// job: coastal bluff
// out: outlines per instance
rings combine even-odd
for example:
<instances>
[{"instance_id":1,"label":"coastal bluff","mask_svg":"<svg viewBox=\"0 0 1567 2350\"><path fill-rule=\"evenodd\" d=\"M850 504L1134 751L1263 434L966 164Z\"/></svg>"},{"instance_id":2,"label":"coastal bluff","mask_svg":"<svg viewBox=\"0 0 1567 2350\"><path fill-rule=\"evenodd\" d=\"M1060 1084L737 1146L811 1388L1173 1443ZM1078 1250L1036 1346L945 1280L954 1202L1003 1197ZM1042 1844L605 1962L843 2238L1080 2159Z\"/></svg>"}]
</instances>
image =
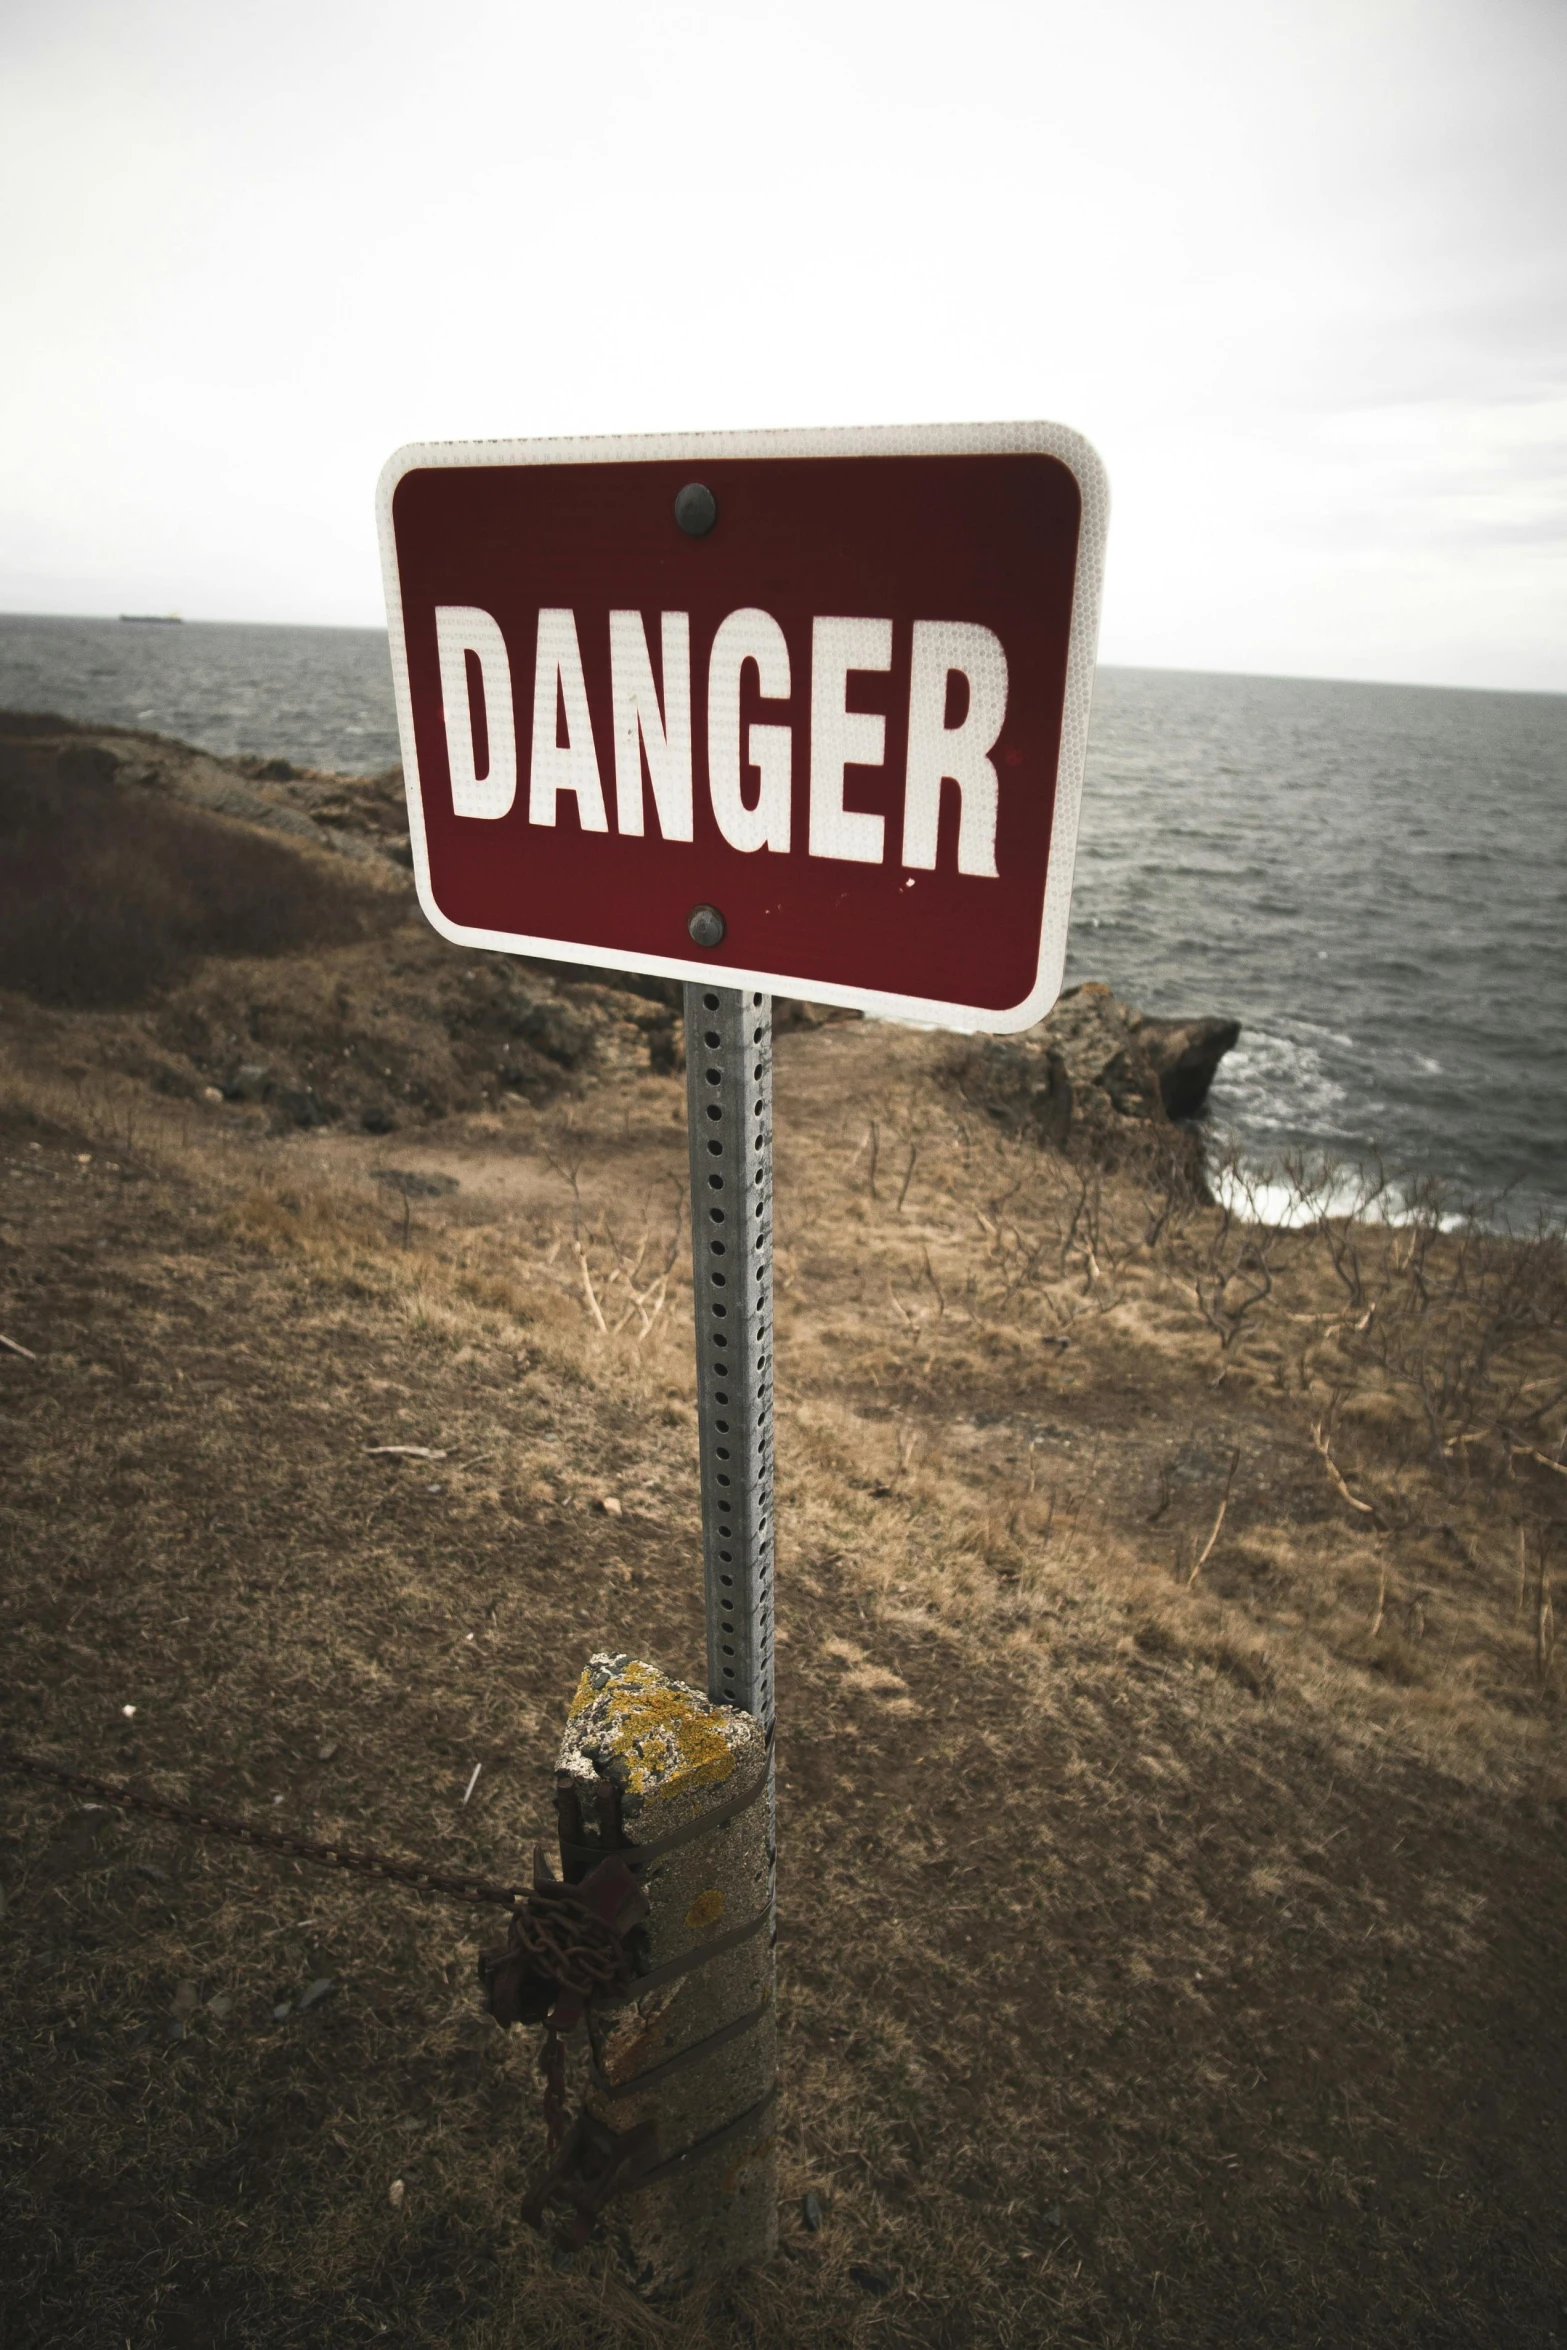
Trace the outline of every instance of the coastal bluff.
<instances>
[{"instance_id":1,"label":"coastal bluff","mask_svg":"<svg viewBox=\"0 0 1567 2350\"><path fill-rule=\"evenodd\" d=\"M358 1125L373 1133L491 1106L509 1092L540 1103L640 1068L667 1074L682 1066L681 986L666 978L453 950L415 918L401 769L366 778L305 770L280 759L224 758L144 731L0 711L0 842L9 852L0 898L0 989L79 1020L59 1052L142 1076L168 1095L256 1104L274 1125ZM1203 1197L1200 1118L1217 1065L1241 1032L1234 1018L1155 1019L1093 981L1068 989L1045 1020L1019 1036L966 1040L950 1053L945 1074L963 1098L1021 1137L1107 1167L1165 1165ZM779 998L774 1016L779 1033L858 1021L860 1014ZM79 1015L120 1013L112 1030Z\"/></svg>"}]
</instances>

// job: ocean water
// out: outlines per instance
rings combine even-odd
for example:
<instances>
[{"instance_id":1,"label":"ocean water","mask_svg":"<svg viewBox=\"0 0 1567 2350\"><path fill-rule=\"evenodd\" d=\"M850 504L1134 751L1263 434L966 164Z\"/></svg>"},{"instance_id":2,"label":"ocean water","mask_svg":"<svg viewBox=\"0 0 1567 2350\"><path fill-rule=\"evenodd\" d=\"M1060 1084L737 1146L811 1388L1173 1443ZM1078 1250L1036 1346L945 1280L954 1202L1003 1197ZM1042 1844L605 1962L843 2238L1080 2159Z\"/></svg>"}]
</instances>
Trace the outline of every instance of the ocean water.
<instances>
[{"instance_id":1,"label":"ocean water","mask_svg":"<svg viewBox=\"0 0 1567 2350\"><path fill-rule=\"evenodd\" d=\"M0 615L0 708L55 713L71 718L150 729L225 756L283 757L297 765L365 775L386 770L400 758L385 630L186 623L178 625Z\"/></svg>"},{"instance_id":2,"label":"ocean water","mask_svg":"<svg viewBox=\"0 0 1567 2350\"><path fill-rule=\"evenodd\" d=\"M1242 1041L1221 1065L1210 1112L1254 1167L1297 1152L1363 1164L1377 1151L1397 1179L1435 1175L1462 1200L1496 1201L1515 1225L1567 1212L1567 697L1108 669L1098 679L1075 887L1068 978L1106 977L1127 998L1161 1014L1221 1010L1243 1020Z\"/></svg>"},{"instance_id":3,"label":"ocean water","mask_svg":"<svg viewBox=\"0 0 1567 2350\"><path fill-rule=\"evenodd\" d=\"M1075 887L1067 979L1100 978L1151 1013L1231 1013L1244 1028L1213 1089L1211 1129L1260 1169L1295 1151L1360 1165L1377 1151L1396 1180L1437 1176L1459 1199L1496 1200L1514 1223L1567 1215L1567 698L1105 668L1097 683ZM179 627L0 616L0 706L148 727L221 752L285 757L299 764L374 773L399 757L386 648L382 632L188 624Z\"/></svg>"}]
</instances>

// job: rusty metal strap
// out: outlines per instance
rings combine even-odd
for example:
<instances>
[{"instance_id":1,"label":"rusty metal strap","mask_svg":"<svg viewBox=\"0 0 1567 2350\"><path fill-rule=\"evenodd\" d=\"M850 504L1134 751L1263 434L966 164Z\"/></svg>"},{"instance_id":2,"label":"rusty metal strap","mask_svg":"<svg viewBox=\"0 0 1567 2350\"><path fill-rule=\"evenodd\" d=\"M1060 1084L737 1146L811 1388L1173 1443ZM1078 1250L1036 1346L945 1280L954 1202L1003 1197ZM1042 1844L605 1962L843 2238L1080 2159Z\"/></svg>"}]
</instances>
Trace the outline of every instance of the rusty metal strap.
<instances>
[{"instance_id":1,"label":"rusty metal strap","mask_svg":"<svg viewBox=\"0 0 1567 2350\"><path fill-rule=\"evenodd\" d=\"M744 2135L763 2119L777 2100L778 2092L776 2082L756 2104L728 2123L698 2139L679 2154L668 2158L626 2180L619 2192L634 2193L672 2176Z\"/></svg>"},{"instance_id":2,"label":"rusty metal strap","mask_svg":"<svg viewBox=\"0 0 1567 2350\"><path fill-rule=\"evenodd\" d=\"M651 1991L680 1978L751 1939L769 1925L771 1912L764 1910L751 1920L663 1965L635 1978L628 1988L610 1997L596 1997L594 2003L595 2012L600 2012L636 2001Z\"/></svg>"},{"instance_id":3,"label":"rusty metal strap","mask_svg":"<svg viewBox=\"0 0 1567 2350\"><path fill-rule=\"evenodd\" d=\"M764 1999L757 2007L723 2026L682 2050L624 2081L610 2083L594 2058L590 2068L593 2085L601 2095L617 2101L642 2093L692 2065L701 2062L722 2047L755 2028L769 2012L772 2000Z\"/></svg>"},{"instance_id":4,"label":"rusty metal strap","mask_svg":"<svg viewBox=\"0 0 1567 2350\"><path fill-rule=\"evenodd\" d=\"M616 1857L635 1873L649 1862L693 1841L744 1813L765 1794L770 1779L765 1768L751 1789L702 1814L699 1818L646 1843L624 1845L616 1849ZM606 1847L561 1843L561 1862L566 1868L604 1858Z\"/></svg>"},{"instance_id":5,"label":"rusty metal strap","mask_svg":"<svg viewBox=\"0 0 1567 2350\"><path fill-rule=\"evenodd\" d=\"M657 2139L657 2124L650 2120L618 2134L588 2113L579 2114L552 2168L524 2199L522 2219L568 2248L578 2249L589 2239L595 2220L608 2203L680 2174L683 2170L755 2129L777 2100L776 2083L754 2106L664 2161L651 2162ZM565 2206L557 2215L550 2207Z\"/></svg>"},{"instance_id":6,"label":"rusty metal strap","mask_svg":"<svg viewBox=\"0 0 1567 2350\"><path fill-rule=\"evenodd\" d=\"M442 1873L405 1859L359 1851L342 1845L310 1841L211 1811L205 1807L179 1804L141 1791L110 1783L33 1755L9 1750L0 1751L0 1768L50 1782L108 1805L305 1861L409 1887L471 1905L513 1908L526 1897L522 1891L486 1880Z\"/></svg>"}]
</instances>

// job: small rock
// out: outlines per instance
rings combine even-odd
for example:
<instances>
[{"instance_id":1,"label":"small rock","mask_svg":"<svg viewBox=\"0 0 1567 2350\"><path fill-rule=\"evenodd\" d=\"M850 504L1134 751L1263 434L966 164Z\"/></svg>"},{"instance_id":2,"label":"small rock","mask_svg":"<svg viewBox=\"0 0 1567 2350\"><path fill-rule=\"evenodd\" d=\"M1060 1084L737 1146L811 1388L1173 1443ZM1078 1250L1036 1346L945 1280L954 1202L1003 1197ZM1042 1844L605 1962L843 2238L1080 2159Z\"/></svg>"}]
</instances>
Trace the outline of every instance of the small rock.
<instances>
[{"instance_id":1,"label":"small rock","mask_svg":"<svg viewBox=\"0 0 1567 2350\"><path fill-rule=\"evenodd\" d=\"M1050 2207L1043 2215L1044 2224L1050 2227L1059 2229L1063 2223L1063 2209L1058 2205Z\"/></svg>"},{"instance_id":2,"label":"small rock","mask_svg":"<svg viewBox=\"0 0 1567 2350\"><path fill-rule=\"evenodd\" d=\"M156 1884L164 1884L168 1882L168 1872L159 1866L148 1862L133 1864L132 1874Z\"/></svg>"},{"instance_id":3,"label":"small rock","mask_svg":"<svg viewBox=\"0 0 1567 2350\"><path fill-rule=\"evenodd\" d=\"M597 1507L605 1514L617 1518L623 1516L623 1506L620 1500L613 1496L600 1497Z\"/></svg>"},{"instance_id":4,"label":"small rock","mask_svg":"<svg viewBox=\"0 0 1567 2350\"><path fill-rule=\"evenodd\" d=\"M868 2293L878 2297L885 2295L893 2290L893 2280L882 2272L856 2263L849 2268L850 2279Z\"/></svg>"},{"instance_id":5,"label":"small rock","mask_svg":"<svg viewBox=\"0 0 1567 2350\"><path fill-rule=\"evenodd\" d=\"M270 1088L271 1072L267 1064L246 1064L239 1067L222 1090L225 1097L232 1100L260 1101Z\"/></svg>"},{"instance_id":6,"label":"small rock","mask_svg":"<svg viewBox=\"0 0 1567 2350\"><path fill-rule=\"evenodd\" d=\"M406 2194L406 2187L403 2178L396 2178L390 2184L388 2190L388 2202L394 2209L402 2207Z\"/></svg>"},{"instance_id":7,"label":"small rock","mask_svg":"<svg viewBox=\"0 0 1567 2350\"><path fill-rule=\"evenodd\" d=\"M338 1741L328 1739L318 1747L318 1760L323 1763L327 1763L334 1759L339 1751Z\"/></svg>"},{"instance_id":8,"label":"small rock","mask_svg":"<svg viewBox=\"0 0 1567 2350\"><path fill-rule=\"evenodd\" d=\"M232 1995L226 1992L220 1992L212 1997L207 2004L209 2014L220 2021L226 2018L232 2011L234 2002Z\"/></svg>"},{"instance_id":9,"label":"small rock","mask_svg":"<svg viewBox=\"0 0 1567 2350\"><path fill-rule=\"evenodd\" d=\"M302 2013L308 2010L330 1995L336 1988L335 1980L329 1978L319 1978L312 1981L300 1997L298 2003L298 2010Z\"/></svg>"},{"instance_id":10,"label":"small rock","mask_svg":"<svg viewBox=\"0 0 1567 2350\"><path fill-rule=\"evenodd\" d=\"M217 1105L222 1103L224 1096L220 1088L212 1084L202 1088L200 1097L203 1102L210 1104Z\"/></svg>"},{"instance_id":11,"label":"small rock","mask_svg":"<svg viewBox=\"0 0 1567 2350\"><path fill-rule=\"evenodd\" d=\"M125 1704L121 1708L122 1715L127 1719L131 1719L135 1716L137 1709L134 1704Z\"/></svg>"},{"instance_id":12,"label":"small rock","mask_svg":"<svg viewBox=\"0 0 1567 2350\"><path fill-rule=\"evenodd\" d=\"M273 2020L280 2021L285 2020L293 2011L293 2000L285 1999L275 2004L272 2009Z\"/></svg>"},{"instance_id":13,"label":"small rock","mask_svg":"<svg viewBox=\"0 0 1567 2350\"><path fill-rule=\"evenodd\" d=\"M822 2223L822 2209L818 2196L813 2192L807 2192L802 2201L801 2214L804 2226L810 2232L818 2232Z\"/></svg>"},{"instance_id":14,"label":"small rock","mask_svg":"<svg viewBox=\"0 0 1567 2350\"><path fill-rule=\"evenodd\" d=\"M172 2013L179 2018L189 2017L195 2010L199 2002L196 1982L187 1979L180 1982L176 1987L171 2006Z\"/></svg>"}]
</instances>

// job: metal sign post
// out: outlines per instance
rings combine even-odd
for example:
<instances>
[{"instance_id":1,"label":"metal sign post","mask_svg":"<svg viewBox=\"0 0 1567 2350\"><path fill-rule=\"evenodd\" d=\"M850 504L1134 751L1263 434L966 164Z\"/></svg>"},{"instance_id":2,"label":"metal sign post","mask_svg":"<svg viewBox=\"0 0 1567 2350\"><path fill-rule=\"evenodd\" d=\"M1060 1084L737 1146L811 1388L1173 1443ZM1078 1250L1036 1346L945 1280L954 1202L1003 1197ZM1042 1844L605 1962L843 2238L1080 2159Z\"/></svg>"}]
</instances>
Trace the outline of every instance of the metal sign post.
<instances>
[{"instance_id":1,"label":"metal sign post","mask_svg":"<svg viewBox=\"0 0 1567 2350\"><path fill-rule=\"evenodd\" d=\"M761 992L687 984L684 995L708 1687L712 1700L739 1706L760 1721L768 1741L769 1901L773 1901L774 1566L772 1272L772 1000Z\"/></svg>"},{"instance_id":2,"label":"metal sign post","mask_svg":"<svg viewBox=\"0 0 1567 2350\"><path fill-rule=\"evenodd\" d=\"M619 2208L638 2279L667 2282L767 2258L776 2240L773 1771L774 1651L771 1004L776 993L967 1033L1020 1031L1044 1016L1060 989L1092 682L1109 495L1098 457L1067 428L1030 423L429 445L401 450L383 471L378 504L415 884L428 919L453 944L676 979L684 985L707 1653L706 1695L633 1658L594 1657L561 1752L569 1790L594 1812L561 1841L566 1878L533 1898L569 1908L603 1977L598 1993L548 1975L544 1926L517 2015L587 2013L597 2069L541 2198L565 2203L577 2244L609 2206Z\"/></svg>"}]
</instances>

